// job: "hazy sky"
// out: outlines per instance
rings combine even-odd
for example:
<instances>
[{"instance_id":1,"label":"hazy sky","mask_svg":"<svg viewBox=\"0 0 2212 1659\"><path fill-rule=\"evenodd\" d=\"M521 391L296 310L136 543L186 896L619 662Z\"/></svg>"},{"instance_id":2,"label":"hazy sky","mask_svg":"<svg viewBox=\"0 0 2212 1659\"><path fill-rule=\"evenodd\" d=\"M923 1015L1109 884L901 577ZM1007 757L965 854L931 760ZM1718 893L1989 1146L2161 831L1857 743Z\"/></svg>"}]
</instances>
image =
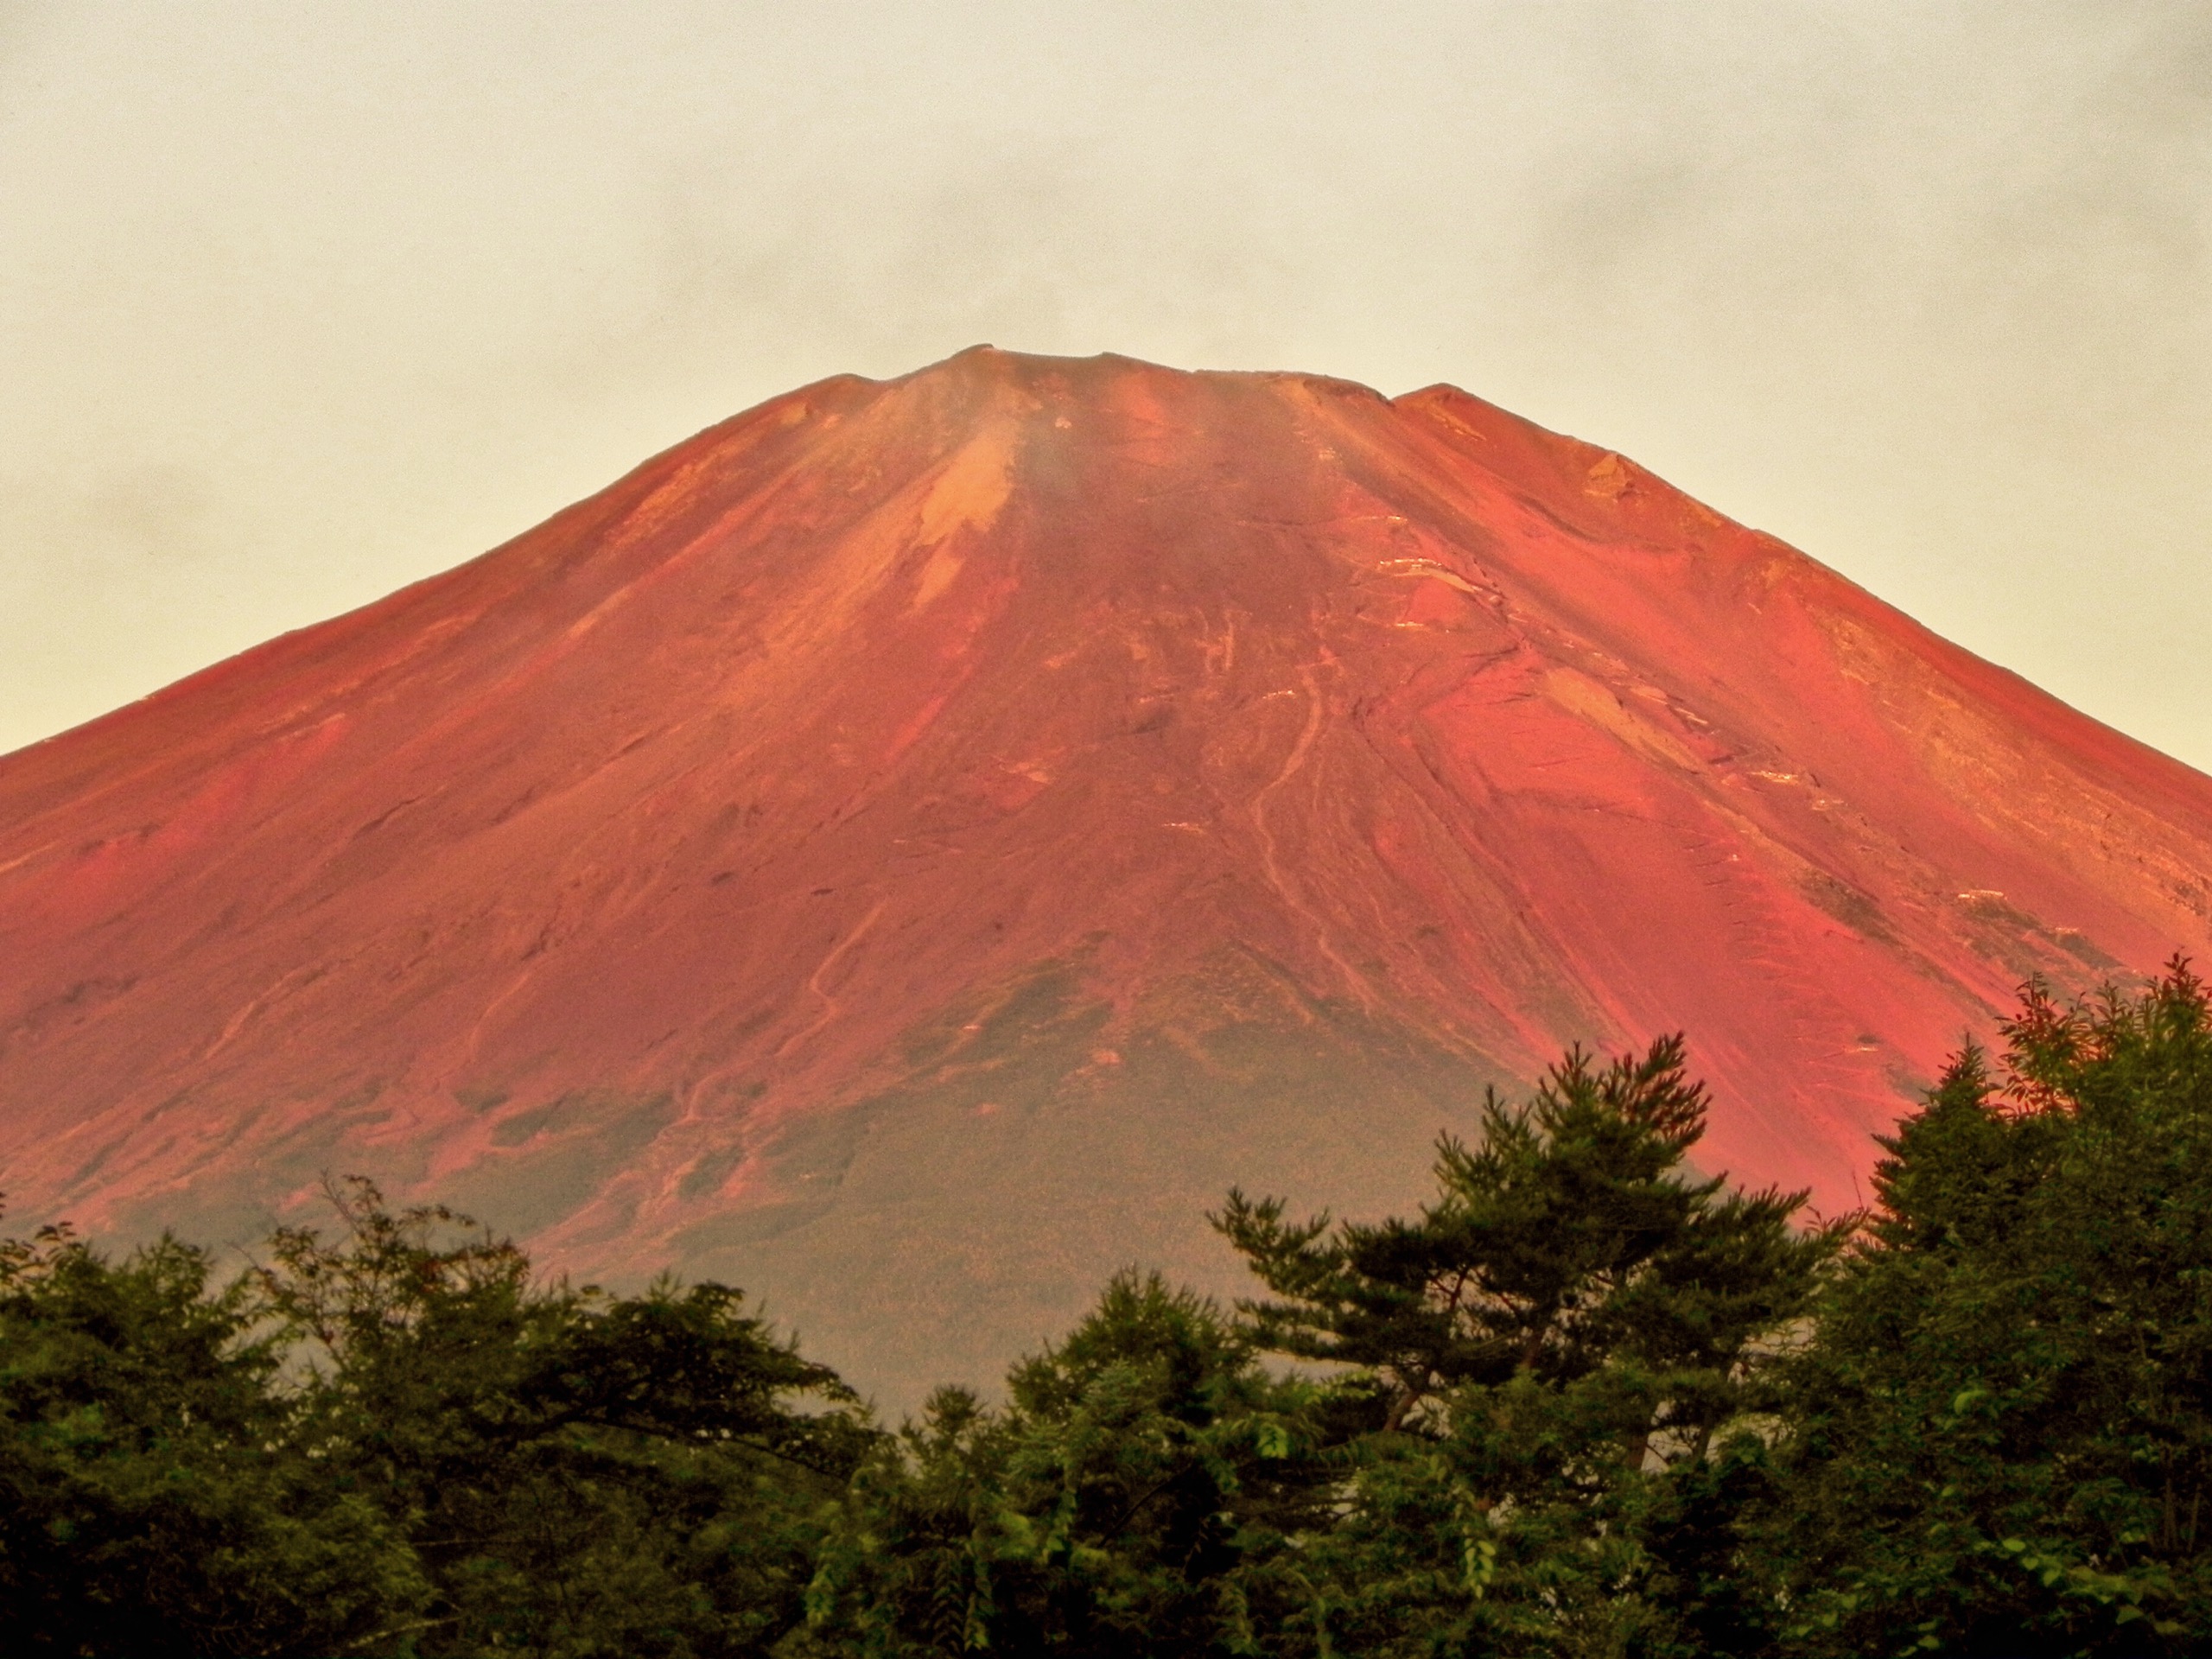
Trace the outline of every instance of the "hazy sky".
<instances>
[{"instance_id":1,"label":"hazy sky","mask_svg":"<svg viewBox=\"0 0 2212 1659\"><path fill-rule=\"evenodd\" d=\"M1448 379L1537 420L1630 454L1721 510L1784 537L1949 635L2175 755L2212 766L2212 8L2207 0L1770 0L868 4L426 0L0 0L0 750L73 724L272 633L349 607L503 541L688 433L777 391L838 371L897 374L977 341L1056 353L1112 350L1185 366L1308 368L1400 391Z\"/></svg>"}]
</instances>

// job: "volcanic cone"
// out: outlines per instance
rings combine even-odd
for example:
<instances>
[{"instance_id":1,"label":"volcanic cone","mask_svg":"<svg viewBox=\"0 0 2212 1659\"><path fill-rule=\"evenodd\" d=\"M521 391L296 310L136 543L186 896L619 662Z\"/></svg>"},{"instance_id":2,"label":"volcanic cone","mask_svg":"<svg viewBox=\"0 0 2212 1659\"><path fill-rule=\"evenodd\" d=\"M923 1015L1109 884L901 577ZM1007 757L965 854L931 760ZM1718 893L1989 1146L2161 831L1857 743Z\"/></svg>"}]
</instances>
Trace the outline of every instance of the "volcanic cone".
<instances>
[{"instance_id":1,"label":"volcanic cone","mask_svg":"<svg viewBox=\"0 0 2212 1659\"><path fill-rule=\"evenodd\" d=\"M523 1236L549 1264L626 1279L669 1266L760 1290L817 1353L898 1397L937 1377L979 1375L1065 1324L1112 1268L1151 1262L1217 1288L1236 1276L1203 1217L1230 1182L1358 1212L1418 1195L1433 1135L1469 1128L1484 1083L1517 1086L1573 1041L1611 1049L1682 1028L1715 1099L1704 1166L1856 1204L1879 1131L2031 974L2070 989L2144 971L2212 938L2212 783L1942 640L1806 556L1711 512L1619 455L1550 434L1447 386L1395 398L1306 374L1185 374L1122 359L1034 359L979 348L900 381L826 380L709 429L510 544L361 611L279 639L0 764L0 1174L16 1223L67 1214L93 1230L246 1237L273 1217L310 1217L323 1172L374 1173L397 1197L440 1196Z\"/></svg>"}]
</instances>

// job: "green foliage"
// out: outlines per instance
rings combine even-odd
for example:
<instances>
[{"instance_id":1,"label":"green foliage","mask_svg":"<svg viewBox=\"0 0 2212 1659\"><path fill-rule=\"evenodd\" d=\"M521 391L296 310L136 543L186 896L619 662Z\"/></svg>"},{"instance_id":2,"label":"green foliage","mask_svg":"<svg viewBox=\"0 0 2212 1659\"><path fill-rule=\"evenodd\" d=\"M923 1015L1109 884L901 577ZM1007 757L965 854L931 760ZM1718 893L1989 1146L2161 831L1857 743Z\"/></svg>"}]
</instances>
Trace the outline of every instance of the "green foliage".
<instances>
[{"instance_id":1,"label":"green foliage","mask_svg":"<svg viewBox=\"0 0 2212 1659\"><path fill-rule=\"evenodd\" d=\"M2144 994L2065 1007L2031 986L1997 1065L1969 1046L1884 1149L1872 1215L1807 1226L1799 1194L1738 1192L1687 1168L1707 1111L1675 1039L1604 1065L1572 1052L1522 1105L1488 1097L1478 1143L1440 1142L1434 1198L1409 1219L1287 1221L1282 1204L1233 1192L1216 1224L1268 1293L1231 1312L1133 1272L1115 1278L1077 1328L1010 1371L1000 1402L947 1388L895 1435L876 1431L839 1379L774 1334L725 1286L659 1283L630 1298L536 1277L522 1252L441 1208L391 1211L365 1183L334 1191L340 1228L278 1231L258 1267L219 1283L205 1253L170 1239L112 1260L58 1230L0 1245L0 1599L9 1651L60 1656L728 1656L1025 1655L1719 1659L1876 1655L2177 1656L2203 1649L2212 1603L2212 1017L2204 988L2179 964Z\"/></svg>"},{"instance_id":2,"label":"green foliage","mask_svg":"<svg viewBox=\"0 0 2212 1659\"><path fill-rule=\"evenodd\" d=\"M1972 1048L1956 1060L1926 1106L1884 1143L1879 1210L1823 1307L1816 1341L1792 1365L1784 1498L1775 1508L1764 1548L1788 1605L1790 1651L1809 1654L2160 1655L2201 1651L2212 1620L2212 1027L2204 988L2179 963L2145 994L2063 1008L2031 986L1997 1076Z\"/></svg>"},{"instance_id":3,"label":"green foliage","mask_svg":"<svg viewBox=\"0 0 2212 1659\"><path fill-rule=\"evenodd\" d=\"M923 1415L861 1470L812 1593L816 1630L836 1650L887 1656L952 1654L971 1649L1108 1656L1263 1652L1261 1632L1280 1626L1306 1597L1288 1543L1329 1523L1327 1471L1316 1458L1315 1404L1326 1391L1264 1370L1249 1338L1208 1301L1127 1274L1109 1283L1095 1310L1065 1340L1014 1369L1004 1408L987 1409L965 1390L940 1389Z\"/></svg>"},{"instance_id":4,"label":"green foliage","mask_svg":"<svg viewBox=\"0 0 2212 1659\"><path fill-rule=\"evenodd\" d=\"M377 1492L434 1586L414 1640L423 1654L745 1654L762 1652L799 1619L815 1510L832 1497L868 1441L848 1388L744 1313L741 1294L719 1285L657 1285L634 1299L535 1280L524 1253L436 1206L391 1213L370 1185L334 1194L346 1227L334 1243L306 1229L280 1230L252 1282L266 1315L303 1339L310 1367L299 1399L300 1433L346 1490Z\"/></svg>"},{"instance_id":5,"label":"green foliage","mask_svg":"<svg viewBox=\"0 0 2212 1659\"><path fill-rule=\"evenodd\" d=\"M144 1656L353 1650L414 1613L428 1588L385 1513L359 1493L334 1486L294 1440L295 1403L271 1385L283 1351L276 1335L257 1330L257 1310L245 1284L211 1292L207 1255L168 1238L113 1263L57 1229L0 1247L0 1596L12 1653Z\"/></svg>"},{"instance_id":6,"label":"green foliage","mask_svg":"<svg viewBox=\"0 0 2212 1659\"><path fill-rule=\"evenodd\" d=\"M1218 1224L1276 1298L1249 1306L1261 1341L1283 1354L1358 1368L1339 1398L1363 1402L1368 1416L1348 1437L1344 1517L1309 1554L1328 1591L1314 1636L1349 1654L1704 1652L1719 1637L1738 1642L1748 1611L1731 1590L1733 1516L1757 1487L1760 1446L1747 1432L1772 1404L1767 1376L1778 1338L1805 1314L1844 1229L1792 1227L1804 1195L1726 1192L1720 1179L1694 1179L1681 1163L1702 1132L1707 1097L1685 1075L1678 1039L1602 1067L1573 1052L1521 1108L1490 1096L1479 1147L1440 1143L1437 1198L1410 1221L1286 1224L1280 1203L1233 1196Z\"/></svg>"},{"instance_id":7,"label":"green foliage","mask_svg":"<svg viewBox=\"0 0 2212 1659\"><path fill-rule=\"evenodd\" d=\"M435 1207L391 1213L372 1185L334 1192L345 1228L334 1243L305 1229L277 1233L268 1264L218 1289L204 1253L167 1241L115 1264L58 1233L6 1247L0 1267L0 1576L20 1650L67 1654L747 1655L766 1653L799 1622L820 1517L872 1439L843 1383L769 1332L726 1287L659 1285L632 1299L533 1279L523 1253Z\"/></svg>"}]
</instances>

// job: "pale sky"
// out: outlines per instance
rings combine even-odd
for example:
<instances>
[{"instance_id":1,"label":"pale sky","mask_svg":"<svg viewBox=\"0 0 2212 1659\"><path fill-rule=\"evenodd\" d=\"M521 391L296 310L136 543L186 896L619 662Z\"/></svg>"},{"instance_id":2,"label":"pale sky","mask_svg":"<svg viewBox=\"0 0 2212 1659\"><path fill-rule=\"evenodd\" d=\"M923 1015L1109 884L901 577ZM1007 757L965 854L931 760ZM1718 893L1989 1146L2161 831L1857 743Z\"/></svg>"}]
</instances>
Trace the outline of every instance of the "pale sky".
<instances>
[{"instance_id":1,"label":"pale sky","mask_svg":"<svg viewBox=\"0 0 2212 1659\"><path fill-rule=\"evenodd\" d=\"M1640 461L1722 511L1784 537L1955 639L2176 756L2212 768L2212 7L2203 0L1608 0L874 3L525 0L0 0L0 750L34 741L282 630L338 613L504 541L690 432L782 390L837 372L898 374L979 341L1049 353L1119 352L1186 367L1298 368L1402 391L1443 379Z\"/></svg>"}]
</instances>

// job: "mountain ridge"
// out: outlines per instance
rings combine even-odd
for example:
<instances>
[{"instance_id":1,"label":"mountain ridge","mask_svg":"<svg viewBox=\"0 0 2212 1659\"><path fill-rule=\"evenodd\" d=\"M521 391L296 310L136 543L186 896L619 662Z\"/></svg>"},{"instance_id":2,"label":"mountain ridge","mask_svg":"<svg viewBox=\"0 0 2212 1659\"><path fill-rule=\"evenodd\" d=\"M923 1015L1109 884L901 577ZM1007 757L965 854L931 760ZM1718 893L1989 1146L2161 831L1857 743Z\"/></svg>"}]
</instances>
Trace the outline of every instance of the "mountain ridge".
<instances>
[{"instance_id":1,"label":"mountain ridge","mask_svg":"<svg viewBox=\"0 0 2212 1659\"><path fill-rule=\"evenodd\" d=\"M895 381L832 377L709 428L499 550L0 760L0 1179L22 1211L125 1231L196 1213L220 1231L309 1210L319 1171L366 1169L405 1194L459 1196L578 1270L632 1277L669 1264L760 1285L862 1373L908 1375L946 1327L955 1364L984 1366L1060 1324L1121 1238L1204 1277L1203 1208L1232 1179L1343 1209L1416 1192L1424 1141L1468 1123L1481 1085L1524 1081L1571 1041L1618 1047L1681 1027L1715 1091L1711 1165L1851 1205L1882 1128L1967 1028L1983 1029L2030 973L2077 989L2212 938L2212 784L1915 625L1824 566L1700 505L1630 461L1440 386L1393 398L1321 376L1181 373L1124 359L1039 359L977 348ZM836 1313L863 1281L906 1288L934 1313Z\"/></svg>"}]
</instances>

